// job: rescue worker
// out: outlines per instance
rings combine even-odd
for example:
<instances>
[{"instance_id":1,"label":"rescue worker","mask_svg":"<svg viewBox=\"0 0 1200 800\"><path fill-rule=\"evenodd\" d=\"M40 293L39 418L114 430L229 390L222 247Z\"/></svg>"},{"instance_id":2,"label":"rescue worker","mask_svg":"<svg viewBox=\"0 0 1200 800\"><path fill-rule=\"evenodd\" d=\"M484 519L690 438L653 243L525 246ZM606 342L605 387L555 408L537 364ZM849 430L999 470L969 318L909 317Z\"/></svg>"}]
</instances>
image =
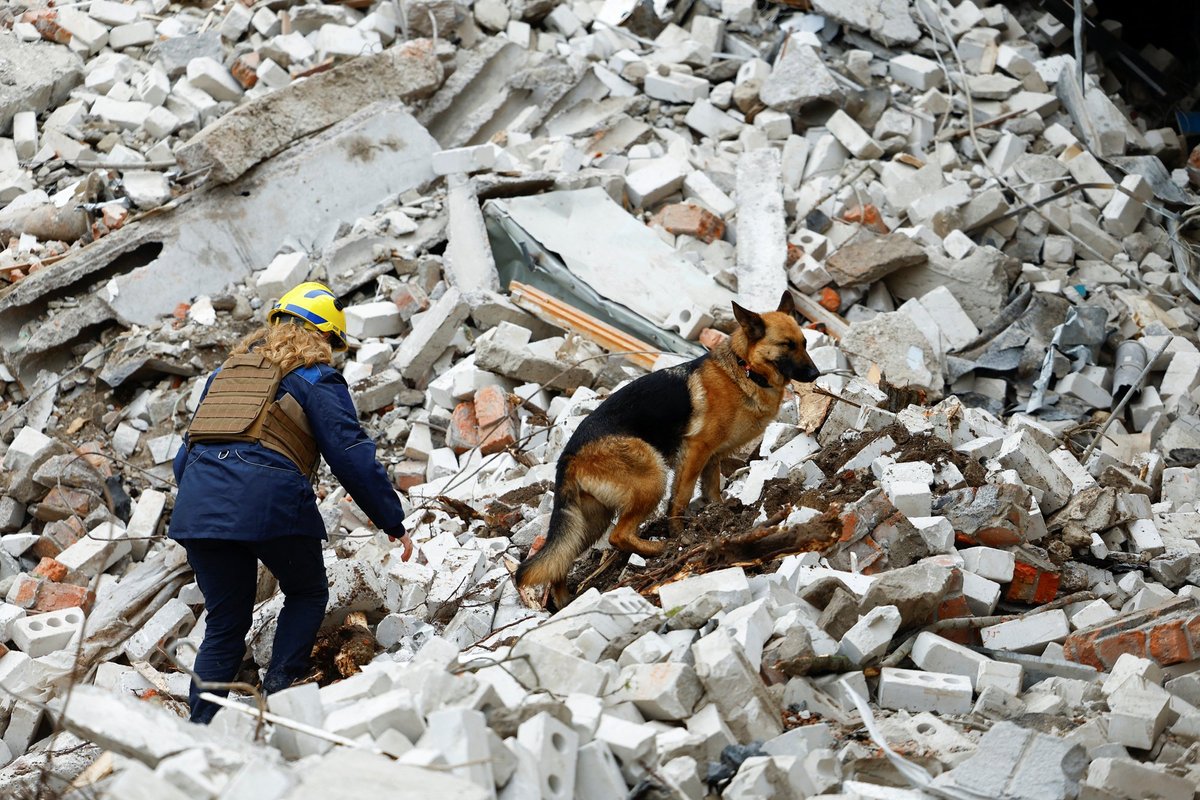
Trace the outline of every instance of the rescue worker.
<instances>
[{"instance_id":1,"label":"rescue worker","mask_svg":"<svg viewBox=\"0 0 1200 800\"><path fill-rule=\"evenodd\" d=\"M203 682L233 682L242 662L256 594L258 560L274 575L286 599L278 617L271 660L261 687L266 694L284 689L308 673L310 653L326 610L328 589L321 544L327 535L311 482L321 457L375 525L403 546L403 560L410 558L412 545L402 525L404 511L384 469L375 458L375 445L360 426L345 380L331 365L333 351L345 351L345 315L335 295L323 284L307 281L288 291L267 313L267 325L247 336L209 379L173 467L179 487L168 534L185 548L207 608L207 628L193 667ZM191 721L208 724L219 707L201 699L194 683L190 695Z\"/></svg>"}]
</instances>

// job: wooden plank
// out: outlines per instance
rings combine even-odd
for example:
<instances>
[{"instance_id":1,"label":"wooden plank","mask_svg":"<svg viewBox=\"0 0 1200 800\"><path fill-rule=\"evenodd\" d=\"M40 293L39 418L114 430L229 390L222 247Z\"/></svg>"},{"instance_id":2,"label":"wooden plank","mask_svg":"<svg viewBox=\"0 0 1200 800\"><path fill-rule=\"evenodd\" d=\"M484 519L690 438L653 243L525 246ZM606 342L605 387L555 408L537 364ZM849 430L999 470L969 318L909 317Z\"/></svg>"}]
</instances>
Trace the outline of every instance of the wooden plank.
<instances>
[{"instance_id":1,"label":"wooden plank","mask_svg":"<svg viewBox=\"0 0 1200 800\"><path fill-rule=\"evenodd\" d=\"M551 324L585 337L607 351L613 353L630 353L624 357L630 362L647 370L651 369L662 351L655 347L628 334L537 288L513 280L509 286L510 298L514 304Z\"/></svg>"},{"instance_id":2,"label":"wooden plank","mask_svg":"<svg viewBox=\"0 0 1200 800\"><path fill-rule=\"evenodd\" d=\"M849 330L849 324L841 317L835 313L831 312L810 298L803 294L793 292L796 308L801 314L814 323L823 324L829 334L836 339L842 338Z\"/></svg>"}]
</instances>

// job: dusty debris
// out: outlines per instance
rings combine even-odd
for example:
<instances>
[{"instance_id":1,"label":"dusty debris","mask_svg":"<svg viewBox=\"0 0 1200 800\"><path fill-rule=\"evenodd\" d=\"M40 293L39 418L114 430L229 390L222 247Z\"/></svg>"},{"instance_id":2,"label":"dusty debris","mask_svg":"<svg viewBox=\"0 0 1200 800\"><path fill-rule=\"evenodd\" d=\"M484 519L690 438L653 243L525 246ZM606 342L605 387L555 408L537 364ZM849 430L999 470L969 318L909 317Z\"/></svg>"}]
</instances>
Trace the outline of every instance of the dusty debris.
<instances>
[{"instance_id":1,"label":"dusty debris","mask_svg":"<svg viewBox=\"0 0 1200 800\"><path fill-rule=\"evenodd\" d=\"M0 403L0 794L39 797L46 787L99 796L307 797L395 792L463 797L802 797L819 796L1192 797L1200 732L1199 342L1190 143L1146 98L1181 68L1157 45L1134 51L1119 24L1088 3L1086 52L1074 52L1070 4L817 0L780 3L391 2L195 5L92 2L8 10L0 35ZM173 458L205 377L283 289L304 279L326 280L347 307L355 346L339 366L408 510L417 556L405 563L324 470L317 475L331 598L310 681L266 698L267 717L235 697L207 729L176 716L207 618L181 549L167 539ZM568 580L576 601L552 616L512 587L510 572L547 531L557 456L577 425L625 380L698 356L733 329L729 302L772 308L785 287L794 293L819 381L794 390L762 437L720 463L721 501L694 503L677 537L660 517L640 531L668 546L648 561L598 546L577 561ZM283 598L263 580L241 680L256 692Z\"/></svg>"}]
</instances>

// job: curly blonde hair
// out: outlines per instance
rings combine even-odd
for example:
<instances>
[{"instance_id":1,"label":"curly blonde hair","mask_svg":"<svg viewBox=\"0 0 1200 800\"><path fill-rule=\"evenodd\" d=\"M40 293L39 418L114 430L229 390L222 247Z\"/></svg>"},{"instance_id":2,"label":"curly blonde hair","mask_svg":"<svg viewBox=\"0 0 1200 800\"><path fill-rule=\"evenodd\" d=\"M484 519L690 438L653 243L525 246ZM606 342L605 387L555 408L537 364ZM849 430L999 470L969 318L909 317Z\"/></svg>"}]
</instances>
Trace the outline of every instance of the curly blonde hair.
<instances>
[{"instance_id":1,"label":"curly blonde hair","mask_svg":"<svg viewBox=\"0 0 1200 800\"><path fill-rule=\"evenodd\" d=\"M233 355L243 354L252 350L265 356L285 373L301 365L308 367L318 363L332 363L332 348L324 334L301 325L282 323L274 325L261 327L245 337L232 351Z\"/></svg>"}]
</instances>

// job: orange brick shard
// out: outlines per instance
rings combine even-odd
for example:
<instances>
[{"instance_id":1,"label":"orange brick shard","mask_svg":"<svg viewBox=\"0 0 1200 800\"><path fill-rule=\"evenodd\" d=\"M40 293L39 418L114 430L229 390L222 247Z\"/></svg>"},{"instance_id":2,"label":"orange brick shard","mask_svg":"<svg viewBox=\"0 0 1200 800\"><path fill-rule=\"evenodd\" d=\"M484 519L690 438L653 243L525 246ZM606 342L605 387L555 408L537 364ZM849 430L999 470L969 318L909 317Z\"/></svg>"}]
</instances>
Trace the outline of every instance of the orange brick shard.
<instances>
[{"instance_id":1,"label":"orange brick shard","mask_svg":"<svg viewBox=\"0 0 1200 800\"><path fill-rule=\"evenodd\" d=\"M43 577L52 582L62 582L67 578L68 572L68 568L63 564L52 558L42 558L31 574L38 577Z\"/></svg>"},{"instance_id":2,"label":"orange brick shard","mask_svg":"<svg viewBox=\"0 0 1200 800\"><path fill-rule=\"evenodd\" d=\"M446 445L458 455L479 446L479 427L474 406L469 400L458 404L453 412L446 436Z\"/></svg>"},{"instance_id":3,"label":"orange brick shard","mask_svg":"<svg viewBox=\"0 0 1200 800\"><path fill-rule=\"evenodd\" d=\"M425 482L426 466L424 462L409 460L398 462L392 469L393 481L396 488L406 492L412 488Z\"/></svg>"},{"instance_id":4,"label":"orange brick shard","mask_svg":"<svg viewBox=\"0 0 1200 800\"><path fill-rule=\"evenodd\" d=\"M474 398L474 404L481 450L485 455L502 451L515 444L519 434L510 396L498 386L486 386L477 391Z\"/></svg>"},{"instance_id":5,"label":"orange brick shard","mask_svg":"<svg viewBox=\"0 0 1200 800\"><path fill-rule=\"evenodd\" d=\"M1192 656L1190 643L1187 628L1183 620L1177 620L1154 627L1150 630L1149 639L1150 658L1160 664L1173 664L1191 660ZM1200 623L1200 615L1194 619Z\"/></svg>"},{"instance_id":6,"label":"orange brick shard","mask_svg":"<svg viewBox=\"0 0 1200 800\"><path fill-rule=\"evenodd\" d=\"M73 607L81 607L86 613L95 601L95 594L86 587L51 582L28 575L22 574L17 578L8 595L9 601L31 612L48 612Z\"/></svg>"},{"instance_id":7,"label":"orange brick shard","mask_svg":"<svg viewBox=\"0 0 1200 800\"><path fill-rule=\"evenodd\" d=\"M257 52L250 52L237 58L230 69L232 75L244 89L252 89L258 81L257 71L261 58Z\"/></svg>"},{"instance_id":8,"label":"orange brick shard","mask_svg":"<svg viewBox=\"0 0 1200 800\"><path fill-rule=\"evenodd\" d=\"M712 350L729 338L728 334L713 328L704 328L701 332L698 338L700 344L709 350Z\"/></svg>"},{"instance_id":9,"label":"orange brick shard","mask_svg":"<svg viewBox=\"0 0 1200 800\"><path fill-rule=\"evenodd\" d=\"M708 243L722 237L725 229L725 224L720 218L702 207L688 203L679 203L666 206L653 217L651 223L659 225L670 233L677 235L688 235Z\"/></svg>"},{"instance_id":10,"label":"orange brick shard","mask_svg":"<svg viewBox=\"0 0 1200 800\"><path fill-rule=\"evenodd\" d=\"M1129 612L1095 626L1071 634L1063 644L1067 659L1103 670L1111 669L1120 655L1126 653L1140 657L1149 657L1163 666L1189 661L1200 656L1200 606L1194 598L1183 597L1154 608Z\"/></svg>"},{"instance_id":11,"label":"orange brick shard","mask_svg":"<svg viewBox=\"0 0 1200 800\"><path fill-rule=\"evenodd\" d=\"M1061 579L1059 574L1042 569L1030 564L1019 562L1014 566L1014 575L1005 596L1008 601L1039 605L1052 601L1056 596Z\"/></svg>"}]
</instances>

